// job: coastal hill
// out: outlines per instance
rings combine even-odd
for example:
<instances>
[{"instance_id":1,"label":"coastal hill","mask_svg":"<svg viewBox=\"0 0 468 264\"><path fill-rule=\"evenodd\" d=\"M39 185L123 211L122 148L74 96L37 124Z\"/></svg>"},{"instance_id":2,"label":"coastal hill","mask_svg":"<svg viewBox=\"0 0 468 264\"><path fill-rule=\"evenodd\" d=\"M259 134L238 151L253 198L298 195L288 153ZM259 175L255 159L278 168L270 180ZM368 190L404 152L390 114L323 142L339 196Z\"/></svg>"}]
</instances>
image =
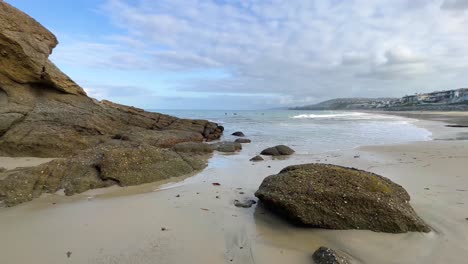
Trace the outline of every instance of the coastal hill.
<instances>
[{"instance_id":1,"label":"coastal hill","mask_svg":"<svg viewBox=\"0 0 468 264\"><path fill-rule=\"evenodd\" d=\"M175 151L172 147L179 143L208 141L217 139L223 134L223 127L209 121L181 119L163 114L147 112L138 108L121 105L107 101L98 101L87 96L84 90L54 65L48 58L58 41L54 35L32 18L7 3L0 0L0 155L14 157L34 157L61 158L36 167L7 170L0 168L0 204L13 205L30 200L44 192L55 192L60 189L64 189L66 194L80 193L87 190L116 184L121 185L134 185L187 174L203 168L208 157L206 152L188 154Z\"/></svg>"},{"instance_id":2,"label":"coastal hill","mask_svg":"<svg viewBox=\"0 0 468 264\"><path fill-rule=\"evenodd\" d=\"M410 111L415 110L422 111L426 110L441 111L452 111L456 110L461 111L468 111L468 88L461 88L459 89L433 92L429 93L423 93L412 95L408 95L401 98L341 98L329 100L311 105L290 108L290 110L371 110L375 109L379 110L398 111Z\"/></svg>"}]
</instances>

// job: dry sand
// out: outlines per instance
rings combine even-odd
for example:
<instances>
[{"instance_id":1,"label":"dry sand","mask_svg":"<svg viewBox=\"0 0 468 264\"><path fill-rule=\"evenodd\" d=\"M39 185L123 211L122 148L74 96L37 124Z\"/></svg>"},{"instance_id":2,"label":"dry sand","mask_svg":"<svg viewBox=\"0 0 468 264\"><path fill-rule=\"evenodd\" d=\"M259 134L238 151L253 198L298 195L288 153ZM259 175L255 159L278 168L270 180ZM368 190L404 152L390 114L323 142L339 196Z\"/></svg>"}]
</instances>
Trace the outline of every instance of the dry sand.
<instances>
[{"instance_id":1,"label":"dry sand","mask_svg":"<svg viewBox=\"0 0 468 264\"><path fill-rule=\"evenodd\" d=\"M46 195L36 200L11 208L0 208L0 263L225 263L312 263L311 255L315 249L322 245L333 247L353 257L356 263L465 263L468 258L468 197L468 176L466 171L468 159L468 141L452 140L460 133L468 133L468 128L446 128L442 122L422 121L416 124L430 129L438 140L389 146L369 146L351 150L305 155L297 154L287 159L254 163L247 161L259 151L248 145L244 145L244 151L235 155L216 155L210 160L209 167L201 173L177 183L165 184L158 188L156 184L127 188L114 188L92 191L71 197L56 195ZM276 173L286 165L310 162L323 162L355 167L367 170L386 176L406 188L412 197L411 203L418 213L435 230L430 233L387 234L356 230L342 231L297 228L290 225L258 206L246 209L233 206L233 199L252 199L257 188L265 176ZM213 186L215 181L221 186Z\"/></svg>"}]
</instances>

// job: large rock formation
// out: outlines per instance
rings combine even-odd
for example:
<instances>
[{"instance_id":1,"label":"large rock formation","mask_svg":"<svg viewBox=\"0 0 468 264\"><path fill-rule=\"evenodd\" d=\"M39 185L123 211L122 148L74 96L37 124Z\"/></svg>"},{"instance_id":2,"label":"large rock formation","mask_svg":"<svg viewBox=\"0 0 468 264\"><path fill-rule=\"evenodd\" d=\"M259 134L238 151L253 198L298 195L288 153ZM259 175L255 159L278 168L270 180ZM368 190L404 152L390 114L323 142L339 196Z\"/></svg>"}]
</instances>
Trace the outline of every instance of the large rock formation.
<instances>
[{"instance_id":1,"label":"large rock formation","mask_svg":"<svg viewBox=\"0 0 468 264\"><path fill-rule=\"evenodd\" d=\"M69 183L80 188L69 188L69 193L80 192L90 188L101 187L109 178L114 183L125 185L137 184L191 172L206 161L206 155L197 161L195 166L171 147L182 142L199 142L219 139L224 128L206 120L195 120L181 119L158 113L150 113L138 108L121 105L106 101L98 101L88 97L84 90L58 69L48 58L54 48L58 43L54 35L33 19L5 2L0 1L0 155L9 156L60 157L67 159L42 165L38 174L36 169L22 169L0 173L0 201L13 199L15 191L24 188L21 192L23 197L34 197L45 191L50 192L62 187L66 189ZM27 176L26 185L14 181ZM92 159L85 158L93 153L99 157ZM35 184L31 193L31 184ZM88 185L79 182L86 181ZM57 172L65 169L69 171Z\"/></svg>"},{"instance_id":2,"label":"large rock formation","mask_svg":"<svg viewBox=\"0 0 468 264\"><path fill-rule=\"evenodd\" d=\"M430 228L416 214L409 204L410 196L401 186L394 183L388 179L378 175L360 170L325 164L305 164L286 167L279 174L266 177L255 195L269 208L297 224L320 228L335 229L365 229L382 232L398 233L410 231L430 232Z\"/></svg>"}]
</instances>

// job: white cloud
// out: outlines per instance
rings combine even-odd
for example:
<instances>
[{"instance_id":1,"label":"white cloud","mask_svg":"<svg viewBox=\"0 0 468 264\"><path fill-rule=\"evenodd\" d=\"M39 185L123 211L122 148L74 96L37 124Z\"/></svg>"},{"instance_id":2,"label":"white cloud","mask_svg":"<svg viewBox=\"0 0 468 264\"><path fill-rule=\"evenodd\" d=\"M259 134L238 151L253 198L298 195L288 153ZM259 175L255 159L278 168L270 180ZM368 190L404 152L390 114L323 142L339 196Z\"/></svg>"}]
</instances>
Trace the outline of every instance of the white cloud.
<instances>
[{"instance_id":1,"label":"white cloud","mask_svg":"<svg viewBox=\"0 0 468 264\"><path fill-rule=\"evenodd\" d=\"M373 1L361 0L339 1L317 1L303 0L285 1L273 0L267 1L251 0L233 1L167 0L151 1L108 0L103 8L115 25L125 32L121 35L108 37L115 42L109 45L84 43L92 53L73 60L98 67L133 68L184 71L204 69L221 69L228 72L230 77L219 80L200 80L196 82L180 83L179 89L196 92L259 93L277 94L279 103L293 104L308 101L347 96L397 96L424 90L436 90L468 85L468 76L460 73L468 67L468 15L464 11L468 5L466 0L425 1L403 0ZM63 48L64 56L81 48L72 46ZM462 9L462 12L447 12L448 9Z\"/></svg>"}]
</instances>

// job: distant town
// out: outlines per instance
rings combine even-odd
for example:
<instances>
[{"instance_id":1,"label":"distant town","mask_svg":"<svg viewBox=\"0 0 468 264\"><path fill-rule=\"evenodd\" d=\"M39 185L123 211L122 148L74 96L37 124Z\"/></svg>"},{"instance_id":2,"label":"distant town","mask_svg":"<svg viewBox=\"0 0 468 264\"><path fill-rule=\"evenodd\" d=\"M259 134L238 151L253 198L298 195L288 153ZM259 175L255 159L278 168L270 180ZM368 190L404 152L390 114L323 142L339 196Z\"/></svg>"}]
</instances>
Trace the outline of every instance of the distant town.
<instances>
[{"instance_id":1,"label":"distant town","mask_svg":"<svg viewBox=\"0 0 468 264\"><path fill-rule=\"evenodd\" d=\"M400 98L341 98L325 101L317 104L291 108L294 110L324 110L371 109L401 111L408 110L443 110L453 111L457 110L464 111L468 111L468 88L460 88L458 89L432 92L428 93L420 93L412 95L407 95Z\"/></svg>"}]
</instances>

